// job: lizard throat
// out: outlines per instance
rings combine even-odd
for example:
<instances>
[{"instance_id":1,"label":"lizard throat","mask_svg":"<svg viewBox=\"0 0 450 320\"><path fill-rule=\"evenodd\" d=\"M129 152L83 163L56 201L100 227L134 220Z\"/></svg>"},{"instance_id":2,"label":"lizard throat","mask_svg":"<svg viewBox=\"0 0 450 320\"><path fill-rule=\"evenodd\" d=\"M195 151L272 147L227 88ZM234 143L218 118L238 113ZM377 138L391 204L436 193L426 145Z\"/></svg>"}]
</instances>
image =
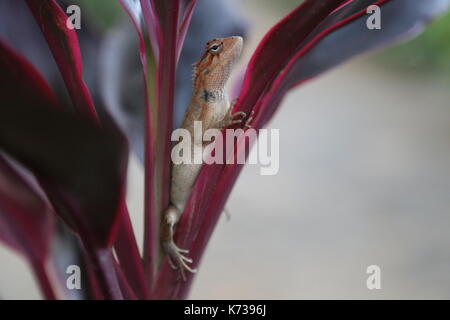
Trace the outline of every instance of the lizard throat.
<instances>
[{"instance_id":1,"label":"lizard throat","mask_svg":"<svg viewBox=\"0 0 450 320\"><path fill-rule=\"evenodd\" d=\"M203 101L209 103L213 103L219 101L225 100L225 97L224 90L216 90L212 91L210 90L204 89L199 92L200 98Z\"/></svg>"}]
</instances>

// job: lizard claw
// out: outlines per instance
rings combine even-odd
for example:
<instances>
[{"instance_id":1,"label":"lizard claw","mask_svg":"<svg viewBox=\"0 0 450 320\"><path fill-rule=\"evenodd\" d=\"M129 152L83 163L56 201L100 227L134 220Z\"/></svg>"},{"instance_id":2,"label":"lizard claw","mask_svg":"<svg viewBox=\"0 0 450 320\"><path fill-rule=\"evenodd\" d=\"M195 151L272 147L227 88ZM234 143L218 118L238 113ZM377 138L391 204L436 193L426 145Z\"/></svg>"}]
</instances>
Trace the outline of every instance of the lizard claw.
<instances>
[{"instance_id":1,"label":"lizard claw","mask_svg":"<svg viewBox=\"0 0 450 320\"><path fill-rule=\"evenodd\" d=\"M168 241L163 244L164 249L168 256L168 260L171 267L176 270L180 270L183 281L186 281L186 277L185 270L186 270L192 273L196 273L197 269L191 268L187 263L191 264L193 261L185 255L189 253L189 250L178 248L173 241Z\"/></svg>"},{"instance_id":2,"label":"lizard claw","mask_svg":"<svg viewBox=\"0 0 450 320\"><path fill-rule=\"evenodd\" d=\"M243 122L243 121L247 116L248 115L244 112L240 111L233 114L231 114L229 119L228 126L230 126L235 124L239 124ZM256 111L252 110L248 118L245 122L244 127L244 129L249 129L253 127L249 123L253 120L255 112ZM239 115L240 119L233 120L236 116L237 118Z\"/></svg>"},{"instance_id":3,"label":"lizard claw","mask_svg":"<svg viewBox=\"0 0 450 320\"><path fill-rule=\"evenodd\" d=\"M255 112L256 111L252 110L248 118L245 123L244 127L245 129L249 129L253 127L250 124L251 121L253 120Z\"/></svg>"},{"instance_id":4,"label":"lizard claw","mask_svg":"<svg viewBox=\"0 0 450 320\"><path fill-rule=\"evenodd\" d=\"M241 121L246 117L246 113L241 111L237 112L236 112L231 115L231 119L235 118L235 117L239 116L241 117L240 121Z\"/></svg>"}]
</instances>

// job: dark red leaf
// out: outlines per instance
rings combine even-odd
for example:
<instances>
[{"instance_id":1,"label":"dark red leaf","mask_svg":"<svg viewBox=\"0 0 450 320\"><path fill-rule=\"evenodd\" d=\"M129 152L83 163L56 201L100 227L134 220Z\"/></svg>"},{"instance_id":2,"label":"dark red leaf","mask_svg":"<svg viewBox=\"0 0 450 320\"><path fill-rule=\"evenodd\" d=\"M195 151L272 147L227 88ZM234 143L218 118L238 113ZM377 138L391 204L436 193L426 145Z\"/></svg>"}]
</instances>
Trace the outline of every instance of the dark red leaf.
<instances>
[{"instance_id":1,"label":"dark red leaf","mask_svg":"<svg viewBox=\"0 0 450 320\"><path fill-rule=\"evenodd\" d=\"M426 2L419 0L399 0L374 3L381 6L381 16L382 28L378 30L369 30L366 26L367 16L363 11L375 1L363 0L351 2L346 8L334 13L324 21L307 41L311 42L315 36L333 26L339 26L322 34L318 41L299 59L293 79L296 85L314 77L355 56L376 49L382 48L396 42L405 40L416 35L422 31L425 26L437 16L449 9L450 5L450 0L431 0ZM353 15L360 13L349 23L342 23Z\"/></svg>"},{"instance_id":2,"label":"dark red leaf","mask_svg":"<svg viewBox=\"0 0 450 320\"><path fill-rule=\"evenodd\" d=\"M138 1L132 0L118 0L130 18L133 25L137 33L139 40L139 52L143 68L143 72L145 76L144 80L145 82L145 88L148 88L147 79L148 81L148 69L147 52L145 37L146 37L145 32L143 29L142 14L142 10L140 6ZM158 47L156 49L152 49L153 51L157 51ZM154 18L150 20L154 23ZM151 29L153 30L157 27L153 27ZM146 99L147 104L149 99ZM155 38L155 36L152 37Z\"/></svg>"},{"instance_id":3,"label":"dark red leaf","mask_svg":"<svg viewBox=\"0 0 450 320\"><path fill-rule=\"evenodd\" d=\"M134 10L139 12L144 18L147 29L147 35L150 41L153 52L155 59L156 64L160 63L159 62L159 57L161 44L163 36L159 22L159 17L158 17L151 0L140 0L140 8L138 9L134 8ZM133 0L126 0L122 2L127 3L133 2ZM136 8L137 5L135 0L135 3L128 6L129 8L132 5Z\"/></svg>"},{"instance_id":4,"label":"dark red leaf","mask_svg":"<svg viewBox=\"0 0 450 320\"><path fill-rule=\"evenodd\" d=\"M139 251L127 208L124 206L122 210L125 210L122 214L117 236L114 246L115 251L121 267L133 290L140 299L148 299L150 295L148 288L148 282L143 269L142 260Z\"/></svg>"},{"instance_id":5,"label":"dark red leaf","mask_svg":"<svg viewBox=\"0 0 450 320\"><path fill-rule=\"evenodd\" d=\"M347 0L326 0L322 1L310 0L306 0L296 9L274 26L265 36L254 53L249 63L239 98L238 106L234 109L239 109L247 112L251 110L267 87L274 79L283 68L288 60L298 51L301 44L310 34L326 17Z\"/></svg>"},{"instance_id":6,"label":"dark red leaf","mask_svg":"<svg viewBox=\"0 0 450 320\"><path fill-rule=\"evenodd\" d=\"M157 70L157 111L158 117L157 121L156 152L158 158L156 163L157 169L160 173L159 179L161 179L159 191L161 195L160 209L167 207L169 199L170 153L170 136L172 132L174 94L177 48L178 25L180 17L180 1L176 0L164 1L158 1L152 0L152 4L160 26L161 32L164 35L161 41L159 51L159 58Z\"/></svg>"},{"instance_id":7,"label":"dark red leaf","mask_svg":"<svg viewBox=\"0 0 450 320\"><path fill-rule=\"evenodd\" d=\"M158 247L158 229L159 224L156 212L156 204L154 200L155 147L153 138L156 131L153 127L153 110L150 101L150 97L155 93L151 93L149 84L152 79L156 79L155 73L149 70L149 64L155 64L159 59L159 38L160 30L152 7L149 1L143 0L140 2L142 9L139 5L137 1L127 0L120 0L120 2L130 17L138 35L140 56L144 78L145 96L145 128L144 141L145 173L144 188L145 192L144 209L144 259L145 269L149 275L150 287L153 283L153 279L156 268L156 259ZM142 10L147 23L147 34L150 39L151 45L151 49L146 42L146 36L142 29Z\"/></svg>"},{"instance_id":8,"label":"dark red leaf","mask_svg":"<svg viewBox=\"0 0 450 320\"><path fill-rule=\"evenodd\" d=\"M30 264L40 285L44 297L48 299L55 299L56 297L45 267L48 261L51 241L53 234L53 225L51 217L53 213L51 206L48 203L29 181L14 168L4 157L0 156L0 240L13 249L23 255Z\"/></svg>"},{"instance_id":9,"label":"dark red leaf","mask_svg":"<svg viewBox=\"0 0 450 320\"><path fill-rule=\"evenodd\" d=\"M262 127L270 120L288 90L295 86L304 82L355 55L399 41L408 36L414 35L421 31L428 21L440 13L450 5L450 1L434 0L424 3L419 0L408 1L404 0L381 0L375 1L361 0L354 1L338 10L328 17L308 38L302 45L301 49L292 57L262 97L255 109L259 116L253 124L257 127ZM367 17L366 13L367 7L372 4L380 6L382 14L382 30L369 30L366 26Z\"/></svg>"},{"instance_id":10,"label":"dark red leaf","mask_svg":"<svg viewBox=\"0 0 450 320\"><path fill-rule=\"evenodd\" d=\"M235 105L235 110L249 111L253 109L257 112L252 125L257 129L265 125L271 117L285 95L303 76L301 68L302 57L313 49L316 44L334 31L349 25L364 14L368 5L372 4L385 5L384 9L397 11L396 16L403 15L399 13L400 6L393 5L402 2L404 10L408 4L402 0L370 1L354 1L350 4L346 1L307 1L272 28L264 38L250 61L244 81L239 102ZM177 242L181 247L190 249L190 254L194 261L193 267L197 266L234 184L243 166L236 164L223 166L217 165L204 166L199 174L193 191L178 226L177 235ZM158 298L185 298L193 277L191 273L186 283L180 282L176 273L171 270L167 263L163 263L157 284ZM409 31L412 24L422 23L429 14L418 14L421 10L411 10L409 12L409 23L403 24L399 22L396 27L397 32L388 32L383 40L373 41L366 45L357 46L346 52L344 46L338 47L345 53L335 52L332 46L327 48L328 56L338 55L343 62L343 57L348 57L378 44L384 44L395 39L395 35ZM348 45L356 41L352 38L352 33L348 32L344 42ZM201 219L201 224L196 223L196 219ZM426 4L422 5L417 7L425 8ZM204 190L207 181L208 190Z\"/></svg>"},{"instance_id":11,"label":"dark red leaf","mask_svg":"<svg viewBox=\"0 0 450 320\"><path fill-rule=\"evenodd\" d=\"M7 153L31 171L37 178L60 217L76 232L80 235L99 279L105 298L122 298L113 266L106 261L109 256L108 248L114 240L124 198L125 179L128 156L128 149L126 140L113 123L105 123L102 127L82 116L74 114L67 109L56 106L45 82L28 62L0 42L0 100L2 104L0 108L0 149Z\"/></svg>"},{"instance_id":12,"label":"dark red leaf","mask_svg":"<svg viewBox=\"0 0 450 320\"><path fill-rule=\"evenodd\" d=\"M319 25L321 21L347 0L337 0L321 1L307 0L295 10L271 29L261 42L249 63L238 103L235 108L240 110L247 111L251 110L270 84L276 77L284 65L297 50L302 41ZM176 242L183 248L193 248L190 252L196 267L207 243L239 172L236 165L213 165L203 167L200 173L189 201L178 224L176 236L178 237L181 229L188 236L182 243ZM177 273L171 270L167 263L163 263L158 279L156 291L160 294L159 298L184 298L192 278L190 274L187 282L180 282L177 278ZM208 180L208 196L204 194L204 182ZM194 209L194 199L202 199L201 205L196 203ZM202 224L195 223L201 218ZM227 169L228 175L222 170ZM195 218L191 215L195 212Z\"/></svg>"},{"instance_id":13,"label":"dark red leaf","mask_svg":"<svg viewBox=\"0 0 450 320\"><path fill-rule=\"evenodd\" d=\"M114 268L118 278L119 284L125 300L137 300L137 297L135 293L131 287L128 281L128 280L123 273L121 268L117 262L113 260Z\"/></svg>"},{"instance_id":14,"label":"dark red leaf","mask_svg":"<svg viewBox=\"0 0 450 320\"><path fill-rule=\"evenodd\" d=\"M47 42L62 75L75 109L81 113L89 116L93 119L97 120L97 115L92 98L83 80L82 71L82 61L76 31L67 27L68 18L64 12L55 0L25 0L34 16Z\"/></svg>"},{"instance_id":15,"label":"dark red leaf","mask_svg":"<svg viewBox=\"0 0 450 320\"><path fill-rule=\"evenodd\" d=\"M42 261L46 260L49 250L49 244L53 234L51 215L53 212L50 206L27 180L22 176L2 157L0 157L0 240L19 252L29 260Z\"/></svg>"},{"instance_id":16,"label":"dark red leaf","mask_svg":"<svg viewBox=\"0 0 450 320\"><path fill-rule=\"evenodd\" d=\"M146 154L146 165L145 189L146 198L144 244L144 262L151 279L153 279L156 269L156 261L158 245L157 232L159 225L156 213L165 209L169 203L170 151L171 145L170 136L172 132L175 77L176 67L196 0L171 0L167 1L141 0L141 7L147 27L148 34L157 66L156 71L156 98L157 122L156 135L152 136L149 118L146 124L146 148L150 148L148 142L154 140L154 154L158 156L154 160L154 169L148 168L150 155L147 149ZM159 194L158 198L152 201L154 194ZM156 174L155 179L152 173Z\"/></svg>"},{"instance_id":17,"label":"dark red leaf","mask_svg":"<svg viewBox=\"0 0 450 320\"><path fill-rule=\"evenodd\" d=\"M181 5L181 10L180 8L181 13L180 17L181 21L179 24L178 30L177 41L177 63L178 61L181 53L188 29L193 13L196 4L196 0L182 0Z\"/></svg>"},{"instance_id":18,"label":"dark red leaf","mask_svg":"<svg viewBox=\"0 0 450 320\"><path fill-rule=\"evenodd\" d=\"M58 213L76 232L89 234L97 244L108 245L112 243L114 226L118 215L119 202L123 193L123 185L127 162L127 147L125 139L112 125L106 125L100 128L83 117L80 117L58 107L48 86L31 65L0 42L0 147L33 172L45 186L46 191L51 199L58 207Z\"/></svg>"}]
</instances>

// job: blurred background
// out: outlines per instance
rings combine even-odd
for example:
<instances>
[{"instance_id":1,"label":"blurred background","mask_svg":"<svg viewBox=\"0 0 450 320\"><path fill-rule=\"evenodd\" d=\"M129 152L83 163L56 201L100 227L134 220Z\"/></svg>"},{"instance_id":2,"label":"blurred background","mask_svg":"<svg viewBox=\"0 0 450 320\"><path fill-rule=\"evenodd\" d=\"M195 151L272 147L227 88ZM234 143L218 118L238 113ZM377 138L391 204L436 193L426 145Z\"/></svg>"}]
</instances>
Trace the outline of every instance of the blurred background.
<instances>
[{"instance_id":1,"label":"blurred background","mask_svg":"<svg viewBox=\"0 0 450 320\"><path fill-rule=\"evenodd\" d=\"M292 91L269 126L280 130L280 170L276 176L261 176L257 165L246 165L227 204L231 219L222 218L218 224L201 265L190 298L195 299L411 299L450 298L450 116L450 13L430 25L424 34L413 40L382 52L359 57ZM236 0L236 11L246 22L247 34L242 68L266 31L296 5L298 1ZM0 298L39 299L39 294L27 267L19 256L0 246ZM129 177L129 203L137 236L142 238L141 219L143 195L143 170L136 156L132 156ZM85 1L92 15L101 14L99 29L107 30L125 18L119 6L105 5L105 1ZM366 286L368 265L378 265L381 269L381 290L368 290Z\"/></svg>"}]
</instances>

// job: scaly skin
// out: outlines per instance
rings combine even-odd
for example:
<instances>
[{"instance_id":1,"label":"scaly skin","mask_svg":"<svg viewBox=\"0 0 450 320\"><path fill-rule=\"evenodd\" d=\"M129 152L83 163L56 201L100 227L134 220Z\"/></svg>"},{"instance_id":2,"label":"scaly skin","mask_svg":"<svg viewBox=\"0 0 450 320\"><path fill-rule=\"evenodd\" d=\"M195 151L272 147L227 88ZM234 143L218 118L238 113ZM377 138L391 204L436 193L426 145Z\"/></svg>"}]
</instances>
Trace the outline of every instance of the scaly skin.
<instances>
[{"instance_id":1,"label":"scaly skin","mask_svg":"<svg viewBox=\"0 0 450 320\"><path fill-rule=\"evenodd\" d=\"M194 159L194 137L194 121L202 121L202 133L211 128L221 129L233 124L242 122L246 115L242 111L231 115L232 107L227 95L225 88L233 66L240 56L244 40L240 37L229 37L227 38L213 39L206 44L205 50L200 60L196 63L194 68L193 93L181 127L188 130L191 134L192 148L192 159ZM193 261L187 257L188 251L177 247L173 238L175 226L183 211L202 164L195 164L173 164L170 200L171 204L165 212L162 223L162 246L172 266L180 271L184 281L186 278L185 269L192 273L197 271L188 266ZM238 116L240 119L232 120Z\"/></svg>"}]
</instances>

